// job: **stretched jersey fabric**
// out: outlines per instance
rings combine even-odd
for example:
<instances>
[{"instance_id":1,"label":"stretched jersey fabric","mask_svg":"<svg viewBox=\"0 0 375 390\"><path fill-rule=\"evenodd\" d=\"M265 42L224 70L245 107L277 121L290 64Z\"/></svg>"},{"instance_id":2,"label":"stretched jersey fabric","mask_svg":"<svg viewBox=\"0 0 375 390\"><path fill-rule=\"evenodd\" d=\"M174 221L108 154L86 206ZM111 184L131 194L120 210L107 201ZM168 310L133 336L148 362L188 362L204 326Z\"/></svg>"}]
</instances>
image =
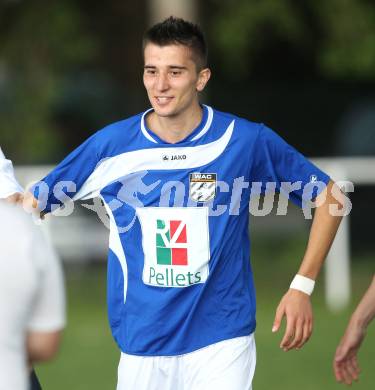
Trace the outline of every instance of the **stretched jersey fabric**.
<instances>
[{"instance_id":1,"label":"stretched jersey fabric","mask_svg":"<svg viewBox=\"0 0 375 390\"><path fill-rule=\"evenodd\" d=\"M69 155L35 188L34 195L39 197L40 206L48 212L58 207L67 199L86 199L99 196L103 201L110 219L110 231L108 265L108 313L112 333L121 351L129 354L157 356L187 353L219 341L252 333L255 328L255 294L250 260L250 244L248 236L249 202L254 182L263 182L255 191L265 192L267 182L274 182L277 190L282 191L283 182L300 183L302 187L291 192L291 200L300 205L308 198L314 197L323 187L315 188L317 182L327 183L329 178L267 127L203 106L202 123L185 139L175 144L166 143L146 127L145 116L149 111L110 125L96 133ZM303 186L313 184L315 190L305 191Z\"/></svg>"}]
</instances>

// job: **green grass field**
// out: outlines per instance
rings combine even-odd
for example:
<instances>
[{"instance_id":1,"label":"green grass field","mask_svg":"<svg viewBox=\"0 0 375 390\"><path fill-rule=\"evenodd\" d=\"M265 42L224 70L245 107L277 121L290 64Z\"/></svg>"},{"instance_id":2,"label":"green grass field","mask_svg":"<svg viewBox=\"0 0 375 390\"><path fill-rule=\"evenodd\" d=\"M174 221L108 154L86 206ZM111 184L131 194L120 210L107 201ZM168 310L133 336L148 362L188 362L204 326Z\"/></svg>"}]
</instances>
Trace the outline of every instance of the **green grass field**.
<instances>
[{"instance_id":1,"label":"green grass field","mask_svg":"<svg viewBox=\"0 0 375 390\"><path fill-rule=\"evenodd\" d=\"M253 248L253 264L256 282L258 307L256 339L257 345L257 369L253 384L254 390L327 390L344 389L344 385L336 384L332 372L332 358L338 342L342 335L351 311L369 283L374 269L371 258L354 261L352 277L353 287L353 296L350 308L337 314L330 313L325 306L322 276L313 296L313 303L315 319L314 333L308 344L300 351L283 352L278 347L282 334L271 334L274 312L296 269L298 262L298 254L302 254L303 244L299 241L275 243L271 248L264 244ZM68 312L68 325L64 335L61 351L57 359L50 363L37 366L37 371L45 390L98 390L115 389L119 352L111 337L107 320L105 300L105 270L104 265L67 270ZM370 390L375 382L374 362L375 358L375 324L371 325L358 359L362 369L360 381L352 386L358 390Z\"/></svg>"}]
</instances>

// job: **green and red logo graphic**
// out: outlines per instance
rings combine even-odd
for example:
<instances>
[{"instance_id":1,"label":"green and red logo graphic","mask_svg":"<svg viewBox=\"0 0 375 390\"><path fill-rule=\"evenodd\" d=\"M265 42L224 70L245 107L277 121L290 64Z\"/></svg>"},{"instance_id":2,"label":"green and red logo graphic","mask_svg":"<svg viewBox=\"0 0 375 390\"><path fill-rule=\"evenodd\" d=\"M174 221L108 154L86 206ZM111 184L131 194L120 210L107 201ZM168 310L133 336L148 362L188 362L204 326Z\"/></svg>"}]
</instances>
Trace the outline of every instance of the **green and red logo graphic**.
<instances>
[{"instance_id":1,"label":"green and red logo graphic","mask_svg":"<svg viewBox=\"0 0 375 390\"><path fill-rule=\"evenodd\" d=\"M186 223L180 220L167 220L157 219L156 224L156 250L157 264L162 265L188 265L187 234Z\"/></svg>"}]
</instances>

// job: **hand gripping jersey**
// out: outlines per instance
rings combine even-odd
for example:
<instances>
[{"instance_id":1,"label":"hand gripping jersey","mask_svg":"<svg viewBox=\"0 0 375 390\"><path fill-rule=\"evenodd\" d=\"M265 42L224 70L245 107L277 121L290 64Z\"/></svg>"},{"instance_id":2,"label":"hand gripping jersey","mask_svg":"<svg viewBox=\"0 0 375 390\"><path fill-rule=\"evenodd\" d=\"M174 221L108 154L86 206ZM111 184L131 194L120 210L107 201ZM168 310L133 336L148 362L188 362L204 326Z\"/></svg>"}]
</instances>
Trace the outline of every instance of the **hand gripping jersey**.
<instances>
[{"instance_id":1,"label":"hand gripping jersey","mask_svg":"<svg viewBox=\"0 0 375 390\"><path fill-rule=\"evenodd\" d=\"M302 187L291 192L291 199L301 206L305 196L304 184L327 183L329 178L267 127L203 106L203 121L187 138L175 144L168 144L147 128L145 118L146 112L108 126L95 134L62 161L36 188L34 193L48 213L62 203L61 191L73 200L100 197L103 201L110 218L110 232L108 266L108 313L112 333L120 349L127 354L158 356L184 354L222 340L250 334L255 330L255 294L250 263L250 244L248 236L249 202L254 181L264 183L256 189L264 192L267 182L274 182L277 190L282 190L283 182L300 183ZM316 195L320 188L308 192L310 198Z\"/></svg>"}]
</instances>

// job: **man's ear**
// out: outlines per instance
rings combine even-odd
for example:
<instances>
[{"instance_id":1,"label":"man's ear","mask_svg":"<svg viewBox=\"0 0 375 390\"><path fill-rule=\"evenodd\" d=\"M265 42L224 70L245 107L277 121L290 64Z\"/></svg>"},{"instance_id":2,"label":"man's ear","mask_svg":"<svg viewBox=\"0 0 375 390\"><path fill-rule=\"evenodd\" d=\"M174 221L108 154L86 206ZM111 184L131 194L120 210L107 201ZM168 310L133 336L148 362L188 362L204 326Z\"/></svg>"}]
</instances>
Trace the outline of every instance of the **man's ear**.
<instances>
[{"instance_id":1,"label":"man's ear","mask_svg":"<svg viewBox=\"0 0 375 390\"><path fill-rule=\"evenodd\" d=\"M206 69L202 69L199 73L197 82L196 87L197 91L200 92L204 89L211 76L211 70L208 68L204 68Z\"/></svg>"}]
</instances>

